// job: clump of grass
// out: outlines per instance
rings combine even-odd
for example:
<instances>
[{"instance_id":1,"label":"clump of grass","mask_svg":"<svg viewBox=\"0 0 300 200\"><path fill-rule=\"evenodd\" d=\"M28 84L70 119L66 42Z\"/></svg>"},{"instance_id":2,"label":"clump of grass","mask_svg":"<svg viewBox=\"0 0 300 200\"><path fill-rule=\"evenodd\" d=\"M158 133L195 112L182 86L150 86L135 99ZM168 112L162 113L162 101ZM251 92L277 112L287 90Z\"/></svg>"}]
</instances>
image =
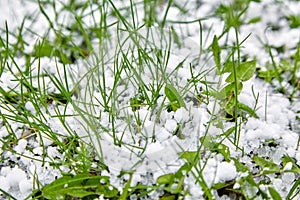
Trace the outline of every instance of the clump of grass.
<instances>
[{"instance_id":1,"label":"clump of grass","mask_svg":"<svg viewBox=\"0 0 300 200\"><path fill-rule=\"evenodd\" d=\"M266 183L267 176L280 176L290 172L299 177L300 170L294 160L288 156L281 157L282 166L278 166L272 160L256 155L246 157L252 160L253 165L244 164L232 154L233 150L240 152L244 156L243 146L240 146L242 125L251 117L258 118L255 105L253 109L239 101L239 95L243 89L243 84L257 74L261 77L270 82L276 78L280 84L280 91L292 98L298 94L299 84L297 77L299 65L299 44L291 62L283 59L279 64L274 61L271 48L265 44L272 60L272 67L267 66L267 71L257 71L256 59L243 60L240 49L249 36L240 39L239 28L244 24L258 22L259 18L246 21L243 17L252 1L235 1L235 4L220 5L215 15L209 17L220 17L225 23L221 34L212 36L210 30L206 34L213 39L208 48L203 47L209 41L204 39L202 25L204 19L189 21L170 21L167 17L171 8L177 8L183 16L189 12L185 5L174 1L147 1L139 2L129 1L128 7L120 7L114 2L110 0L101 2L88 1L81 3L74 1L68 3L44 2L38 1L41 15L46 18L49 24L49 29L33 47L31 53L24 53L24 46L30 41L24 41L21 34L33 34L23 30L23 23L17 35L12 35L6 24L4 37L0 36L0 77L9 74L13 84L8 87L0 86L0 95L1 123L8 133L1 140L1 159L5 165L10 165L6 153L9 152L35 160L33 148L26 147L32 156L21 155L14 149L20 140L24 139L38 142L42 150L40 158L35 161L47 164L61 172L61 176L48 185L43 185L37 177L33 185L34 192L27 198L45 199L68 198L78 198L87 199L101 197L115 199L126 199L132 196L148 198L155 191L160 194L160 199L179 199L191 195L189 189L190 180L202 189L202 198L214 199L216 194L232 196L239 198L266 198L281 199L279 192L274 189L272 183ZM157 140L154 128L151 137L145 136L142 130L146 122L139 111L144 110L159 124L161 112L174 113L181 109L188 110L191 105L188 99L193 99L196 106L206 106L213 102L214 106L206 126L205 134L196 139L199 143L196 151L186 151L182 146L179 155L183 164L173 173L163 174L151 183L147 185L141 183L131 185L136 170L121 171L118 177L123 188L120 192L111 182L110 177L102 174L112 168L106 164L103 138L109 137L116 148L124 147L139 158L145 153L147 145ZM168 68L175 50L186 46L182 37L183 25L197 23L201 32L197 52L184 56L172 69ZM210 183L205 175L205 171L216 156L221 156L224 162L233 164L239 176L232 180ZM177 123L172 134L184 141L186 133L182 131L183 124ZM191 78L182 84L179 71L184 66L188 66ZM232 29L235 34L235 44L219 43ZM299 181L295 181L286 196L293 199L298 193ZM49 145L56 148L59 152L60 158L53 158L46 154ZM74 21L58 23L62 13L68 13ZM286 86L282 83L286 80L285 73L293 89L286 92ZM54 20L45 12L48 5L54 10ZM124 134L131 134L133 143L124 140ZM216 135L209 134L213 127L217 127L220 133ZM162 6L166 6L161 18L158 11ZM291 17L291 27L296 27L297 21ZM57 128L47 122L56 119ZM15 44L10 43L10 37L18 38ZM139 18L139 10L144 13L143 20ZM214 76L214 81L207 81L208 76ZM51 64L50 68L44 66L48 60ZM254 167L260 168L258 172L252 173ZM0 188L6 196L14 197ZM74 131L74 123L81 126ZM22 65L19 61L20 57L24 60ZM216 106L222 107L219 113ZM120 126L119 120L123 122L124 126ZM223 53L228 55L222 60ZM210 60L214 60L214 64L210 65ZM258 96L253 95L257 102ZM123 132L119 135L121 127ZM136 140L136 135L141 136Z\"/></svg>"}]
</instances>

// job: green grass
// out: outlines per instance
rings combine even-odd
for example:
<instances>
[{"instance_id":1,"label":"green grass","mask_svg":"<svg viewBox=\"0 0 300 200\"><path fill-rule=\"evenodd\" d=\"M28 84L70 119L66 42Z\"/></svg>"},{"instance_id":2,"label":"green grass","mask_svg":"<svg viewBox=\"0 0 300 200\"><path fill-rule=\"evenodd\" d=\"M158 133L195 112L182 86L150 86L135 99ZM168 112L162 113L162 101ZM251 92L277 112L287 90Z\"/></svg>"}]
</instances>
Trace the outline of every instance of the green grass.
<instances>
[{"instance_id":1,"label":"green grass","mask_svg":"<svg viewBox=\"0 0 300 200\"><path fill-rule=\"evenodd\" d=\"M184 199L189 193L186 184L193 177L193 183L201 188L205 199L215 199L215 193L233 195L240 199L251 199L251 191L256 191L255 197L265 199L282 199L271 183L266 183L266 176L281 176L286 173L292 173L299 178L300 170L294 159L286 155L281 159L283 165L279 166L272 161L259 155L249 156L251 162L261 170L252 174L252 167L240 161L230 152L234 150L244 156L244 147L240 145L242 128L249 118L258 118L256 105L252 108L239 101L239 95L243 90L243 84L256 75L267 82L279 82L278 90L292 101L296 99L300 84L296 74L299 70L299 43L295 54L276 63L273 57L274 47L262 42L273 63L266 63L265 69L259 69L255 58L244 59L240 49L251 34L244 38L240 38L239 29L242 25L259 22L259 18L246 20L245 14L251 1L237 1L233 4L219 6L215 13L205 18L196 20L168 21L167 17L171 8L177 8L183 17L189 15L189 10L185 4L169 0L161 19L158 12L165 1L128 1L128 5L121 7L111 0L99 2L89 1L82 3L72 0L60 7L58 1L38 1L40 15L48 21L48 29L33 46L32 52L25 52L24 48L30 41L23 40L23 35L35 34L21 25L17 34L12 34L7 23L1 31L0 46L0 77L7 73L12 75L14 87L10 88L1 83L0 88L1 123L5 128L6 136L1 139L1 163L9 164L7 153L35 160L43 165L47 163L53 168L60 171L61 176L49 184L43 184L34 174L33 192L27 199L92 199L101 196L111 199L127 199L131 196L145 197L154 191L161 191L161 199ZM101 142L102 137L110 137L113 144L118 147L122 146L138 156L146 151L147 146L157 139L154 127L150 137L143 133L146 120L141 117L139 111L144 109L150 112L149 116L159 123L162 111L175 112L180 108L187 109L186 101L190 98L199 106L213 104L209 120L206 125L205 135L198 138L200 142L197 151L186 151L183 147L180 156L184 164L175 172L162 175L151 184L131 184L135 170L121 171L118 177L123 187L122 193L112 184L109 176L101 175L111 167L106 165ZM225 162L233 162L239 174L245 174L229 182L208 183L204 176L210 160L218 155L223 156ZM199 46L181 57L177 64L171 69L168 67L178 49L183 48L186 41L182 37L186 32L188 23L200 28ZM33 147L25 147L32 155L23 155L14 149L21 139L38 141L42 151L40 159L34 157ZM220 35L215 35L209 30L203 30L203 24L206 20L214 17L219 18L225 23ZM190 78L184 85L180 82L179 71L183 64L189 66ZM292 188L287 192L288 200L299 194L299 181L294 181ZM185 137L180 128L185 124L178 123L173 132L182 141ZM47 149L49 145L58 149L59 158L48 156ZM133 145L124 140L125 134L130 134L135 141L137 133L141 139ZM299 27L297 16L288 16L291 28ZM64 12L68 12L73 20L58 22ZM236 42L231 45L227 39L230 31L234 31ZM55 13L54 21L47 13L44 7L51 7ZM210 130L216 126L221 132L217 135L210 135ZM256 101L265 94L256 94L253 89L253 97ZM50 127L49 120L56 121L57 127ZM74 131L72 123L76 123L81 127ZM0 188L5 195L13 199L15 198ZM215 76L214 81L207 80L207 76ZM147 80L144 73L148 73L152 76ZM134 95L130 97L128 91L134 91ZM101 123L107 119L108 125ZM120 120L124 126L118 127ZM290 170L284 167L291 164ZM286 81L291 89L287 89ZM113 79L109 78L108 74L112 75ZM225 126L230 122L231 127ZM20 65L20 58L24 64Z\"/></svg>"}]
</instances>

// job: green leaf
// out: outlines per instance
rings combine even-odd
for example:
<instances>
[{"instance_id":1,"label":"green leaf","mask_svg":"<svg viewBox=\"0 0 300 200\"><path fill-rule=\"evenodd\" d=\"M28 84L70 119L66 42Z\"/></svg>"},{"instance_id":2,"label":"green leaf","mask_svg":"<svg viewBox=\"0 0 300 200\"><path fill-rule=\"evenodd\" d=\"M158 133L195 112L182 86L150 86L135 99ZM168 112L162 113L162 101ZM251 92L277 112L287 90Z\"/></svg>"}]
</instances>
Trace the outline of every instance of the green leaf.
<instances>
[{"instance_id":1,"label":"green leaf","mask_svg":"<svg viewBox=\"0 0 300 200\"><path fill-rule=\"evenodd\" d=\"M168 174L165 174L158 177L156 181L158 185L159 184L169 184L173 182L174 182L175 175L172 173Z\"/></svg>"},{"instance_id":2,"label":"green leaf","mask_svg":"<svg viewBox=\"0 0 300 200\"><path fill-rule=\"evenodd\" d=\"M280 172L280 167L271 161L269 161L265 159L258 156L254 156L254 160L257 165L258 165L263 168L262 174L267 175L265 174L270 174Z\"/></svg>"},{"instance_id":3,"label":"green leaf","mask_svg":"<svg viewBox=\"0 0 300 200\"><path fill-rule=\"evenodd\" d=\"M218 75L221 71L221 49L218 43L218 39L216 35L215 35L213 39L212 48L213 54L217 69Z\"/></svg>"},{"instance_id":4,"label":"green leaf","mask_svg":"<svg viewBox=\"0 0 300 200\"><path fill-rule=\"evenodd\" d=\"M219 136L222 136L229 137L229 135L233 133L235 131L235 127L234 126L228 129L223 133Z\"/></svg>"},{"instance_id":5,"label":"green leaf","mask_svg":"<svg viewBox=\"0 0 300 200\"><path fill-rule=\"evenodd\" d=\"M56 44L51 44L48 40L44 40L43 42L38 44L34 46L34 49L33 56L37 58L44 57L48 57L50 58L54 56L58 57L62 63L66 64L71 63L69 59L68 60L68 56L57 48L56 45L59 46Z\"/></svg>"},{"instance_id":6,"label":"green leaf","mask_svg":"<svg viewBox=\"0 0 300 200\"><path fill-rule=\"evenodd\" d=\"M294 199L294 197L296 197L300 192L300 190L298 189L300 185L300 179L298 179L294 184L290 190L286 198L286 199L290 200L288 199ZM296 194L293 193L296 191Z\"/></svg>"},{"instance_id":7,"label":"green leaf","mask_svg":"<svg viewBox=\"0 0 300 200\"><path fill-rule=\"evenodd\" d=\"M231 97L230 99L229 97L229 99L226 103L225 107L225 111L232 116L234 116L234 112L233 108L235 107L235 99Z\"/></svg>"},{"instance_id":8,"label":"green leaf","mask_svg":"<svg viewBox=\"0 0 300 200\"><path fill-rule=\"evenodd\" d=\"M55 50L55 48L51 45L49 41L45 40L44 42L34 46L34 56L37 57L51 57L53 54Z\"/></svg>"},{"instance_id":9,"label":"green leaf","mask_svg":"<svg viewBox=\"0 0 300 200\"><path fill-rule=\"evenodd\" d=\"M249 20L247 23L250 24L256 23L261 21L261 17L259 16L257 17L255 17Z\"/></svg>"},{"instance_id":10,"label":"green leaf","mask_svg":"<svg viewBox=\"0 0 300 200\"><path fill-rule=\"evenodd\" d=\"M270 187L268 189L271 196L273 200L282 200L281 196L279 194L274 188Z\"/></svg>"},{"instance_id":11,"label":"green leaf","mask_svg":"<svg viewBox=\"0 0 300 200\"><path fill-rule=\"evenodd\" d=\"M230 157L230 152L229 147L223 144L216 143L216 144L212 150L210 151L215 152L222 154L225 160L228 161L229 161Z\"/></svg>"},{"instance_id":12,"label":"green leaf","mask_svg":"<svg viewBox=\"0 0 300 200\"><path fill-rule=\"evenodd\" d=\"M42 189L42 196L49 199L56 199L63 198L67 195L74 197L81 198L94 194L102 195L102 194L106 197L113 197L119 193L116 188L109 184L109 177L103 176L90 176L86 174L80 174L73 176L64 176L54 181ZM101 184L102 181L106 184Z\"/></svg>"},{"instance_id":13,"label":"green leaf","mask_svg":"<svg viewBox=\"0 0 300 200\"><path fill-rule=\"evenodd\" d=\"M233 97L233 95L231 95L235 93L235 83L233 82L229 84L224 87L224 88L219 92L225 96L223 97L224 99ZM243 86L242 82L238 82L237 88L238 92L237 90L237 95L239 95L243 88Z\"/></svg>"},{"instance_id":14,"label":"green leaf","mask_svg":"<svg viewBox=\"0 0 300 200\"><path fill-rule=\"evenodd\" d=\"M200 140L200 141L204 147L208 149L212 149L214 147L215 143L214 138L211 136L206 135L206 136L201 137Z\"/></svg>"},{"instance_id":15,"label":"green leaf","mask_svg":"<svg viewBox=\"0 0 300 200\"><path fill-rule=\"evenodd\" d=\"M96 193L91 191L87 191L84 189L79 189L81 188L74 190L69 190L67 194L70 196L75 197L81 198L91 195L95 194Z\"/></svg>"},{"instance_id":16,"label":"green leaf","mask_svg":"<svg viewBox=\"0 0 300 200\"><path fill-rule=\"evenodd\" d=\"M249 172L250 170L246 165L240 162L241 161L235 158L230 158L233 160L234 160L235 165L238 172Z\"/></svg>"},{"instance_id":17,"label":"green leaf","mask_svg":"<svg viewBox=\"0 0 300 200\"><path fill-rule=\"evenodd\" d=\"M186 108L186 106L183 99L179 93L178 92L173 85L169 84L166 84L165 89L165 94L168 99L169 100L171 105L173 105L172 109L174 110L172 111L176 111L178 108L182 107Z\"/></svg>"},{"instance_id":18,"label":"green leaf","mask_svg":"<svg viewBox=\"0 0 300 200\"><path fill-rule=\"evenodd\" d=\"M244 111L251 115L251 117L258 118L259 118L255 111L251 108L248 106L244 104L239 102L238 105L239 109Z\"/></svg>"},{"instance_id":19,"label":"green leaf","mask_svg":"<svg viewBox=\"0 0 300 200\"><path fill-rule=\"evenodd\" d=\"M181 166L177 172L175 174L175 178L178 179L184 178L186 174L190 171L192 167L191 163L185 163L185 164Z\"/></svg>"},{"instance_id":20,"label":"green leaf","mask_svg":"<svg viewBox=\"0 0 300 200\"><path fill-rule=\"evenodd\" d=\"M160 197L160 200L176 200L177 199L176 195L172 194L165 194L167 195L162 195L164 196Z\"/></svg>"},{"instance_id":21,"label":"green leaf","mask_svg":"<svg viewBox=\"0 0 300 200\"><path fill-rule=\"evenodd\" d=\"M246 81L252 78L256 70L256 61L254 60L250 61L249 61L241 63L239 68L238 69L237 76L239 77L238 80L245 81Z\"/></svg>"},{"instance_id":22,"label":"green leaf","mask_svg":"<svg viewBox=\"0 0 300 200\"><path fill-rule=\"evenodd\" d=\"M126 200L128 196L128 194L130 187L132 179L133 173L134 172L129 172L129 175L130 177L125 186L123 189L123 191L120 197L120 200Z\"/></svg>"},{"instance_id":23,"label":"green leaf","mask_svg":"<svg viewBox=\"0 0 300 200\"><path fill-rule=\"evenodd\" d=\"M171 31L174 41L178 46L180 49L182 46L182 42L179 36L175 30L173 26L171 26Z\"/></svg>"},{"instance_id":24,"label":"green leaf","mask_svg":"<svg viewBox=\"0 0 300 200\"><path fill-rule=\"evenodd\" d=\"M290 15L288 18L288 19L290 22L290 28L296 28L300 27L300 15Z\"/></svg>"},{"instance_id":25,"label":"green leaf","mask_svg":"<svg viewBox=\"0 0 300 200\"><path fill-rule=\"evenodd\" d=\"M197 156L199 156L199 153L196 151L184 151L186 152L181 152L180 155L181 158L186 160L187 162L192 164L193 163L197 160Z\"/></svg>"},{"instance_id":26,"label":"green leaf","mask_svg":"<svg viewBox=\"0 0 300 200\"><path fill-rule=\"evenodd\" d=\"M183 133L182 134L182 129L180 124L179 123L173 133L173 135L175 135L180 139L185 139L185 137Z\"/></svg>"},{"instance_id":27,"label":"green leaf","mask_svg":"<svg viewBox=\"0 0 300 200\"><path fill-rule=\"evenodd\" d=\"M226 61L225 65L224 63L224 69L223 67L222 73L230 72L234 71L233 70L234 65L232 61Z\"/></svg>"},{"instance_id":28,"label":"green leaf","mask_svg":"<svg viewBox=\"0 0 300 200\"><path fill-rule=\"evenodd\" d=\"M279 64L280 69L279 72L282 73L287 71L291 71L293 70L293 66L290 61L286 59L282 59Z\"/></svg>"},{"instance_id":29,"label":"green leaf","mask_svg":"<svg viewBox=\"0 0 300 200\"><path fill-rule=\"evenodd\" d=\"M222 182L221 183L217 183L212 186L212 188L216 190L221 190L219 189L226 188L229 184L230 186L230 183Z\"/></svg>"},{"instance_id":30,"label":"green leaf","mask_svg":"<svg viewBox=\"0 0 300 200\"><path fill-rule=\"evenodd\" d=\"M286 155L281 159L282 161L282 165L284 166L288 163L292 163L292 168L289 170L285 170L285 172L292 172L297 174L300 175L300 169L293 159L287 155Z\"/></svg>"},{"instance_id":31,"label":"green leaf","mask_svg":"<svg viewBox=\"0 0 300 200\"><path fill-rule=\"evenodd\" d=\"M241 63L236 69L236 80L243 81L243 82L249 80L254 74L256 70L256 61L254 60L250 61L249 61ZM235 81L233 69L234 66L232 66L232 70L231 74L227 77L226 82L231 83Z\"/></svg>"},{"instance_id":32,"label":"green leaf","mask_svg":"<svg viewBox=\"0 0 300 200\"><path fill-rule=\"evenodd\" d=\"M219 153L223 155L225 160L229 160L230 156L230 152L228 147L226 145L216 142L214 137L210 136L200 137L200 141L203 145L206 148L213 152Z\"/></svg>"}]
</instances>

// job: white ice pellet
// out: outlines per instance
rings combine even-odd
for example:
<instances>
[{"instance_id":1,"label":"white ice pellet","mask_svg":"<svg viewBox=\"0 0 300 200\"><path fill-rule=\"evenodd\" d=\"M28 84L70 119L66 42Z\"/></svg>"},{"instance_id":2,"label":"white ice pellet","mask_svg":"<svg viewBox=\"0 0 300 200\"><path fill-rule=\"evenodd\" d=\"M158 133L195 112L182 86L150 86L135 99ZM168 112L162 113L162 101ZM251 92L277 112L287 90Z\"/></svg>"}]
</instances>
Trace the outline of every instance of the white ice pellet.
<instances>
[{"instance_id":1,"label":"white ice pellet","mask_svg":"<svg viewBox=\"0 0 300 200\"><path fill-rule=\"evenodd\" d=\"M20 162L24 164L26 166L30 165L32 154L32 153L26 150L27 151L25 151L21 154L24 155L20 157Z\"/></svg>"},{"instance_id":2,"label":"white ice pellet","mask_svg":"<svg viewBox=\"0 0 300 200\"><path fill-rule=\"evenodd\" d=\"M296 177L295 177L296 175L292 172L286 172L288 173L283 173L282 176L282 180L284 184L284 185L291 186L293 182L294 182ZM288 167L286 168L291 168L289 169L287 169L285 170L289 170L292 168L292 163L289 164L288 162L286 166ZM288 164L290 165L288 166L287 166Z\"/></svg>"},{"instance_id":3,"label":"white ice pellet","mask_svg":"<svg viewBox=\"0 0 300 200\"><path fill-rule=\"evenodd\" d=\"M37 147L33 149L33 153L37 155L42 155L43 153L43 148L41 147Z\"/></svg>"},{"instance_id":4,"label":"white ice pellet","mask_svg":"<svg viewBox=\"0 0 300 200\"><path fill-rule=\"evenodd\" d=\"M143 133L148 137L151 137L154 132L155 134L155 123L151 121L147 121L149 120L145 121L143 129Z\"/></svg>"},{"instance_id":5,"label":"white ice pellet","mask_svg":"<svg viewBox=\"0 0 300 200\"><path fill-rule=\"evenodd\" d=\"M145 117L149 117L151 113L150 111L145 108L140 108L142 109L138 110L138 114L141 121L143 121L147 118Z\"/></svg>"},{"instance_id":6,"label":"white ice pellet","mask_svg":"<svg viewBox=\"0 0 300 200\"><path fill-rule=\"evenodd\" d=\"M236 168L233 162L222 162L218 165L217 169L217 173L216 174L217 180L221 181L219 182L224 182L232 180L237 176L237 173Z\"/></svg>"},{"instance_id":7,"label":"white ice pellet","mask_svg":"<svg viewBox=\"0 0 300 200\"><path fill-rule=\"evenodd\" d=\"M6 176L8 182L10 186L14 186L18 184L21 181L26 179L26 173L22 170L16 167L12 169L10 173Z\"/></svg>"},{"instance_id":8,"label":"white ice pellet","mask_svg":"<svg viewBox=\"0 0 300 200\"><path fill-rule=\"evenodd\" d=\"M284 134L281 138L282 143L286 146L289 147L296 148L296 147L298 144L298 136L299 138L298 134L290 131L286 131L285 130L286 134Z\"/></svg>"},{"instance_id":9,"label":"white ice pellet","mask_svg":"<svg viewBox=\"0 0 300 200\"><path fill-rule=\"evenodd\" d=\"M28 194L29 194L32 188L32 184L29 180L25 179L23 181L22 179L19 183L19 187L20 191L23 195Z\"/></svg>"},{"instance_id":10,"label":"white ice pellet","mask_svg":"<svg viewBox=\"0 0 300 200\"><path fill-rule=\"evenodd\" d=\"M163 149L163 147L160 142L156 142L154 143L150 143L147 147L145 153L147 155L149 155L158 151L164 150Z\"/></svg>"},{"instance_id":11,"label":"white ice pellet","mask_svg":"<svg viewBox=\"0 0 300 200\"><path fill-rule=\"evenodd\" d=\"M10 172L11 174L11 168L7 166L6 167L2 167L1 170L1 175L3 176L7 176Z\"/></svg>"},{"instance_id":12,"label":"white ice pellet","mask_svg":"<svg viewBox=\"0 0 300 200\"><path fill-rule=\"evenodd\" d=\"M162 128L158 130L159 131L155 133L155 136L158 141L162 142L166 140L172 136L165 128Z\"/></svg>"},{"instance_id":13,"label":"white ice pellet","mask_svg":"<svg viewBox=\"0 0 300 200\"><path fill-rule=\"evenodd\" d=\"M169 132L173 132L176 128L177 126L177 122L176 121L172 119L168 119L165 124L166 131L167 129Z\"/></svg>"},{"instance_id":14,"label":"white ice pellet","mask_svg":"<svg viewBox=\"0 0 300 200\"><path fill-rule=\"evenodd\" d=\"M31 101L27 101L25 105L25 107L31 114L36 115L36 110L32 102Z\"/></svg>"},{"instance_id":15,"label":"white ice pellet","mask_svg":"<svg viewBox=\"0 0 300 200\"><path fill-rule=\"evenodd\" d=\"M10 187L9 181L8 181L6 177L2 176L0 176L0 188L5 191L8 191Z\"/></svg>"},{"instance_id":16,"label":"white ice pellet","mask_svg":"<svg viewBox=\"0 0 300 200\"><path fill-rule=\"evenodd\" d=\"M54 143L53 142L48 136L47 136L43 134L42 140L43 138L43 143L44 147L46 147Z\"/></svg>"},{"instance_id":17,"label":"white ice pellet","mask_svg":"<svg viewBox=\"0 0 300 200\"><path fill-rule=\"evenodd\" d=\"M280 191L282 188L282 180L279 178L275 178L275 180L274 178L272 182L274 186L274 188L275 190Z\"/></svg>"},{"instance_id":18,"label":"white ice pellet","mask_svg":"<svg viewBox=\"0 0 300 200\"><path fill-rule=\"evenodd\" d=\"M58 157L62 157L61 156L58 151L57 147L53 147L49 146L47 149L47 155L52 158Z\"/></svg>"},{"instance_id":19,"label":"white ice pellet","mask_svg":"<svg viewBox=\"0 0 300 200\"><path fill-rule=\"evenodd\" d=\"M5 126L3 126L2 128L1 126L0 133L0 138L3 138L9 135L9 134Z\"/></svg>"},{"instance_id":20,"label":"white ice pellet","mask_svg":"<svg viewBox=\"0 0 300 200\"><path fill-rule=\"evenodd\" d=\"M204 168L203 173L202 173L206 182L209 186L213 184L215 178L217 162L216 163L216 159L212 158L209 158L207 161L206 167ZM197 173L196 171L193 173Z\"/></svg>"},{"instance_id":21,"label":"white ice pellet","mask_svg":"<svg viewBox=\"0 0 300 200\"><path fill-rule=\"evenodd\" d=\"M177 109L174 115L174 119L178 122L187 122L189 118L189 113L186 109L181 107L182 108Z\"/></svg>"},{"instance_id":22,"label":"white ice pellet","mask_svg":"<svg viewBox=\"0 0 300 200\"><path fill-rule=\"evenodd\" d=\"M27 145L27 140L23 139L21 139L20 141L19 139L17 146L13 149L20 154L22 154L24 151Z\"/></svg>"}]
</instances>

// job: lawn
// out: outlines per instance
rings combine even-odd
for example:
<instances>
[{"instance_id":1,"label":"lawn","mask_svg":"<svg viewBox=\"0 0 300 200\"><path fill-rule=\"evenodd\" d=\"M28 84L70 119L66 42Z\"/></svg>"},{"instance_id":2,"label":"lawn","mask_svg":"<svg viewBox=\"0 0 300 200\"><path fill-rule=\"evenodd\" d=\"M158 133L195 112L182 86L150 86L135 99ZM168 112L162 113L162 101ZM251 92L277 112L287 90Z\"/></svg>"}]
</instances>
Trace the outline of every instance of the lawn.
<instances>
[{"instance_id":1,"label":"lawn","mask_svg":"<svg viewBox=\"0 0 300 200\"><path fill-rule=\"evenodd\" d=\"M183 199L300 199L300 193L300 46L300 0L167 0L104 0L100 1L62 0L15 0L13 4L8 0L0 0L0 94L0 199L158 199L162 200Z\"/></svg>"}]
</instances>

